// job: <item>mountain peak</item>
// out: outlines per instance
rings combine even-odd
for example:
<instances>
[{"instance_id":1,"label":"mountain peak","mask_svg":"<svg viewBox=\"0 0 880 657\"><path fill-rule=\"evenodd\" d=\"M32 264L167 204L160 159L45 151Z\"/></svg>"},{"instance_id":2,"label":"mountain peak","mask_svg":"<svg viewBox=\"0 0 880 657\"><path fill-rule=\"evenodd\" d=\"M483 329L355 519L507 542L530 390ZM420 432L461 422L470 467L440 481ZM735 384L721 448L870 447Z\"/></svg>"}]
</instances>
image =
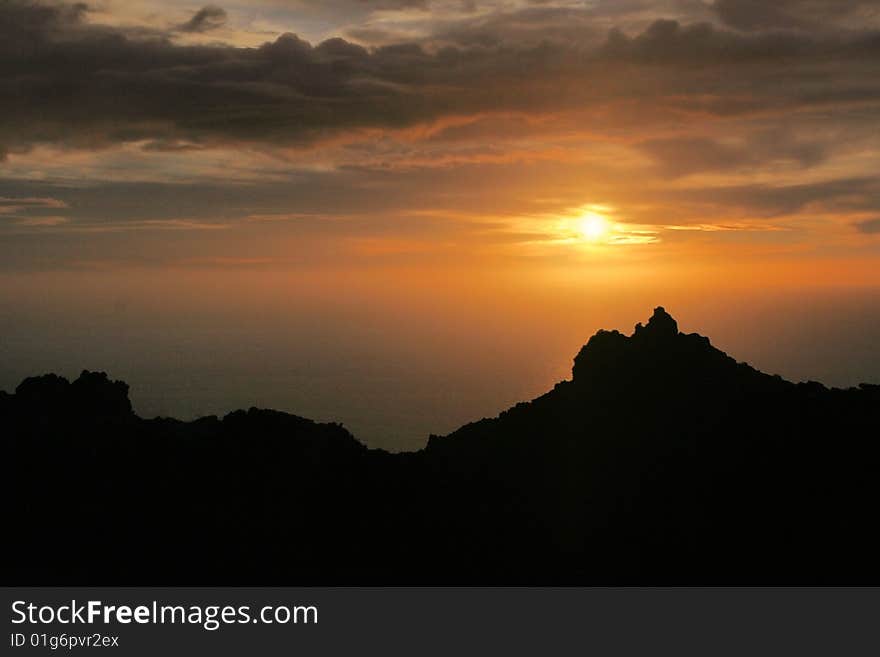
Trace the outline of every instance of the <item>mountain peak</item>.
<instances>
[{"instance_id":1,"label":"mountain peak","mask_svg":"<svg viewBox=\"0 0 880 657\"><path fill-rule=\"evenodd\" d=\"M581 349L574 360L573 377L575 381L597 381L628 380L637 373L641 380L670 377L688 370L714 368L736 363L725 354L713 348L707 338L694 334L679 333L677 322L662 306L656 306L647 324L637 323L631 337L616 331L599 330Z\"/></svg>"},{"instance_id":2,"label":"mountain peak","mask_svg":"<svg viewBox=\"0 0 880 657\"><path fill-rule=\"evenodd\" d=\"M678 328L676 320L667 312L663 306L657 306L654 311L646 326L644 326L640 323L636 324L633 337L638 338L663 339L675 338L678 334Z\"/></svg>"}]
</instances>

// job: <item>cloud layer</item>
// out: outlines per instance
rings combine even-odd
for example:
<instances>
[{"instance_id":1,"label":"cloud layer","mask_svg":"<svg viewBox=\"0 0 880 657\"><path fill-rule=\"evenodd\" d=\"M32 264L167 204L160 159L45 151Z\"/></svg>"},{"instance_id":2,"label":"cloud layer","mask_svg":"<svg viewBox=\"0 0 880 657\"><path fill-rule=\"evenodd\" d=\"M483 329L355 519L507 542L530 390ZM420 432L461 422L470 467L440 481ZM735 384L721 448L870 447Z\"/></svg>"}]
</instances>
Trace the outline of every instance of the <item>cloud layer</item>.
<instances>
[{"instance_id":1,"label":"cloud layer","mask_svg":"<svg viewBox=\"0 0 880 657\"><path fill-rule=\"evenodd\" d=\"M699 240L703 250L739 239L738 252L763 249L876 255L880 196L873 173L880 164L880 80L880 16L877 2L642 0L571 2L399 0L376 3L255 0L185 11L164 0L154 0L150 21L125 12L126 6L7 0L0 7L0 230L9 237L9 262L71 261L83 242L71 236L124 233L192 232L193 258L235 258L238 242L218 234L217 227L249 230L262 249L273 251L276 231L311 245L368 240L371 254L409 246L420 254L443 245L460 257L476 250L545 256L578 208L601 205L628 235L651 235L650 248ZM164 240L118 240L113 253L157 258Z\"/></svg>"},{"instance_id":2,"label":"cloud layer","mask_svg":"<svg viewBox=\"0 0 880 657\"><path fill-rule=\"evenodd\" d=\"M644 123L655 123L664 113L727 116L875 102L879 91L875 73L880 55L880 33L869 30L832 30L824 20L820 31L803 30L821 17L814 2L785 2L772 11L760 9L765 3L719 2L714 5L720 17L735 30L704 23L685 25L670 19L658 19L632 37L615 28L598 43L588 29L580 40L570 33L561 43L550 36L537 43L523 36L560 11L589 23L588 11L543 6L484 22L484 37L474 39L463 26L435 38L368 49L338 37L313 45L289 32L257 48L177 44L170 33L90 24L86 5L47 5L13 0L0 6L1 129L0 146L5 152L22 150L39 143L60 143L85 148L148 139L160 144L237 142L300 143L359 128L400 128L445 117L486 112L551 112L628 104ZM208 5L178 29L203 33L224 24L226 11ZM801 162L818 156L807 148L794 158ZM520 19L520 34L510 39L509 25ZM856 14L865 3L854 3L843 14Z\"/></svg>"}]
</instances>

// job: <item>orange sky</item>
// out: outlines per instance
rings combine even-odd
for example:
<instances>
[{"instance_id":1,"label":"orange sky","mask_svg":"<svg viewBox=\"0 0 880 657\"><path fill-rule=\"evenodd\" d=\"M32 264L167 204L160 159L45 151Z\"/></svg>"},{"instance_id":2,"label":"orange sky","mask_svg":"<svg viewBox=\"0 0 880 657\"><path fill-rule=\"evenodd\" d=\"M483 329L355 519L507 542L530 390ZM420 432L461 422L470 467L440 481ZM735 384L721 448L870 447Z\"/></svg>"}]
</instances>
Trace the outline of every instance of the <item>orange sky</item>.
<instances>
[{"instance_id":1,"label":"orange sky","mask_svg":"<svg viewBox=\"0 0 880 657\"><path fill-rule=\"evenodd\" d=\"M761 277L816 269L816 276L856 284L875 283L880 230L876 74L880 17L874 2L745 1L499 2L424 0L238 1L209 9L164 0L102 3L99 7L14 1L4 5L4 119L0 134L0 219L6 268L30 270L137 265L335 266L340 258L373 266L416 261L583 266L640 262L666 269L705 263L755 267ZM580 240L571 228L590 207L608 219L604 239Z\"/></svg>"}]
</instances>

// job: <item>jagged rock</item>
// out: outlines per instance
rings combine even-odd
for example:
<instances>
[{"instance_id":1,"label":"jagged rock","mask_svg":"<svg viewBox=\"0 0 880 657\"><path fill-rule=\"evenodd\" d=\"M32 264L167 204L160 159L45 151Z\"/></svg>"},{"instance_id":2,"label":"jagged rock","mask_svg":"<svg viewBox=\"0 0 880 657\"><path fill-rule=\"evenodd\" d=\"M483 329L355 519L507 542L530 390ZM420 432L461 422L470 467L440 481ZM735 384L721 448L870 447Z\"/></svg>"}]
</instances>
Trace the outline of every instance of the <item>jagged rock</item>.
<instances>
[{"instance_id":1,"label":"jagged rock","mask_svg":"<svg viewBox=\"0 0 880 657\"><path fill-rule=\"evenodd\" d=\"M82 413L92 413L106 417L124 417L132 414L132 407L128 396L129 386L123 381L111 381L105 372L91 372L87 370L83 370L80 375L70 386L70 391L77 409Z\"/></svg>"},{"instance_id":2,"label":"jagged rock","mask_svg":"<svg viewBox=\"0 0 880 657\"><path fill-rule=\"evenodd\" d=\"M676 320L659 305L646 325L637 324L632 335L628 337L616 331L599 330L575 356L573 371L573 379L577 384L636 387L639 383L668 384L676 380L697 379L721 368L731 368L735 363L720 351L712 347L708 339L697 334L679 334Z\"/></svg>"},{"instance_id":3,"label":"jagged rock","mask_svg":"<svg viewBox=\"0 0 880 657\"><path fill-rule=\"evenodd\" d=\"M599 379L611 375L627 356L630 344L629 338L617 331L600 330L588 340L575 357L572 370L573 379L578 382L587 379Z\"/></svg>"},{"instance_id":4,"label":"jagged rock","mask_svg":"<svg viewBox=\"0 0 880 657\"><path fill-rule=\"evenodd\" d=\"M880 537L873 519L880 504L880 446L875 438L880 385L840 391L812 383L795 385L735 361L697 334L679 333L674 319L658 307L650 321L628 337L616 331L598 331L576 356L572 381L561 382L544 395L463 427L445 437L432 436L424 451L396 454L367 449L339 425L317 423L285 413L254 409L188 422L165 419L143 420L131 413L126 384L86 371L73 383L52 375L24 380L13 395L0 395L3 461L10 464L7 524L16 529L3 579L7 584L51 583L324 584L880 584Z\"/></svg>"},{"instance_id":5,"label":"jagged rock","mask_svg":"<svg viewBox=\"0 0 880 657\"><path fill-rule=\"evenodd\" d=\"M667 340L674 339L678 334L678 329L677 322L666 311L662 306L658 306L653 310L655 311L645 327L640 322L635 326L633 337L638 339L661 340Z\"/></svg>"}]
</instances>

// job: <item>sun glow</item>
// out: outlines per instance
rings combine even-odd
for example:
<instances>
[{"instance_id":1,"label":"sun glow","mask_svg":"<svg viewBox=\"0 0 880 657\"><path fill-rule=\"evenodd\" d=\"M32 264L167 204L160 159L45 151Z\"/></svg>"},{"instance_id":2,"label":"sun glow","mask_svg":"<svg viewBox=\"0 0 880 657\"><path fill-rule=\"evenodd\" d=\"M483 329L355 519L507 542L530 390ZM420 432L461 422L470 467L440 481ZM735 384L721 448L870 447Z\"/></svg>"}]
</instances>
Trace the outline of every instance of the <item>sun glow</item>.
<instances>
[{"instance_id":1,"label":"sun glow","mask_svg":"<svg viewBox=\"0 0 880 657\"><path fill-rule=\"evenodd\" d=\"M590 254L606 253L609 248L627 245L643 245L661 242L661 227L648 224L629 223L622 218L615 206L591 204L574 207L564 214L534 215L523 220L521 224L515 224L516 228L526 234L535 234L537 239L521 242L522 246L528 245L535 248L548 247L555 248L562 247ZM535 227L535 221L549 224L541 235Z\"/></svg>"},{"instance_id":2,"label":"sun glow","mask_svg":"<svg viewBox=\"0 0 880 657\"><path fill-rule=\"evenodd\" d=\"M597 212L590 211L583 214L577 221L577 229L582 239L594 242L599 241L607 235L609 231L609 224L606 218Z\"/></svg>"}]
</instances>

